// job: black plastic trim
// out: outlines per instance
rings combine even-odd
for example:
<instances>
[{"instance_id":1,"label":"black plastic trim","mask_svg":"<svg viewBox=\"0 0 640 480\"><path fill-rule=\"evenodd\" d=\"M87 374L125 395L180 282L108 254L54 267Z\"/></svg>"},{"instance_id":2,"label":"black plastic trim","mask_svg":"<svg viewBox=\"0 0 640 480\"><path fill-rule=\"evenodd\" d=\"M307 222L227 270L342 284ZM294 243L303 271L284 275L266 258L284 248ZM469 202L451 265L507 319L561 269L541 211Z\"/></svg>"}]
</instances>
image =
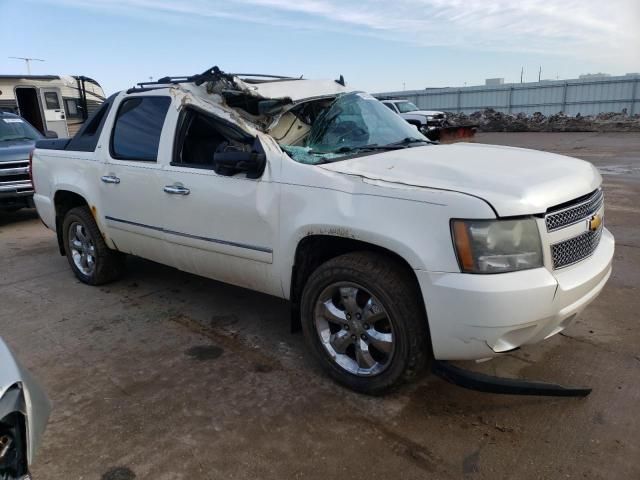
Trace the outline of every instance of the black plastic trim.
<instances>
[{"instance_id":1,"label":"black plastic trim","mask_svg":"<svg viewBox=\"0 0 640 480\"><path fill-rule=\"evenodd\" d=\"M83 124L74 137L70 140L65 149L71 151L94 152L101 135L105 122L117 93L112 95L104 102L100 106L97 110L93 112ZM94 127L93 122L96 120L98 123L93 134L86 134L87 130Z\"/></svg>"},{"instance_id":2,"label":"black plastic trim","mask_svg":"<svg viewBox=\"0 0 640 480\"><path fill-rule=\"evenodd\" d=\"M70 142L72 138L63 138L61 139L43 139L37 140L35 144L35 148L39 149L54 150L66 150L66 148Z\"/></svg>"},{"instance_id":3,"label":"black plastic trim","mask_svg":"<svg viewBox=\"0 0 640 480\"><path fill-rule=\"evenodd\" d=\"M592 388L563 386L558 384L492 376L463 369L445 361L432 361L432 372L444 380L461 387L482 392L490 393L516 395L552 396L571 397L587 397L591 392Z\"/></svg>"}]
</instances>

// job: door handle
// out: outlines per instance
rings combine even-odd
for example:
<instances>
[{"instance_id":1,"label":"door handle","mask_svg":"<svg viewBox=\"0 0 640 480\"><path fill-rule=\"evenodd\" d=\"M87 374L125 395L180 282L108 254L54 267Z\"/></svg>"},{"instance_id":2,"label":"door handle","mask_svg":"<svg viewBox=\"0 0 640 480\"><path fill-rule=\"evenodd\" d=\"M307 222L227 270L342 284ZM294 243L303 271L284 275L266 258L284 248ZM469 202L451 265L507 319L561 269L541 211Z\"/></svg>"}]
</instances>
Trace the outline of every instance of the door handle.
<instances>
[{"instance_id":1,"label":"door handle","mask_svg":"<svg viewBox=\"0 0 640 480\"><path fill-rule=\"evenodd\" d=\"M101 177L101 181L105 183L118 184L120 183L120 178L117 177L113 175L107 175Z\"/></svg>"},{"instance_id":2,"label":"door handle","mask_svg":"<svg viewBox=\"0 0 640 480\"><path fill-rule=\"evenodd\" d=\"M168 185L163 188L164 192L169 193L167 194L185 195L189 195L190 191L191 190L187 188L182 186L176 185Z\"/></svg>"}]
</instances>

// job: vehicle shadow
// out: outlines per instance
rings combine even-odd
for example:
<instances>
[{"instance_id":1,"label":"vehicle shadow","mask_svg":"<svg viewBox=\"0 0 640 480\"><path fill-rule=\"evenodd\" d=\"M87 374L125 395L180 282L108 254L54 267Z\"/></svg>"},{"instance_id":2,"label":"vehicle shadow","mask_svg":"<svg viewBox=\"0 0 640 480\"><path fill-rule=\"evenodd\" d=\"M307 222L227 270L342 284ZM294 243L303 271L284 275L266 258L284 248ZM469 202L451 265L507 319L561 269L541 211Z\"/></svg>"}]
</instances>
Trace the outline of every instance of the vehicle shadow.
<instances>
[{"instance_id":1,"label":"vehicle shadow","mask_svg":"<svg viewBox=\"0 0 640 480\"><path fill-rule=\"evenodd\" d=\"M38 218L37 212L35 208L24 208L17 211L6 211L0 210L0 227L7 225L12 224L33 220Z\"/></svg>"}]
</instances>

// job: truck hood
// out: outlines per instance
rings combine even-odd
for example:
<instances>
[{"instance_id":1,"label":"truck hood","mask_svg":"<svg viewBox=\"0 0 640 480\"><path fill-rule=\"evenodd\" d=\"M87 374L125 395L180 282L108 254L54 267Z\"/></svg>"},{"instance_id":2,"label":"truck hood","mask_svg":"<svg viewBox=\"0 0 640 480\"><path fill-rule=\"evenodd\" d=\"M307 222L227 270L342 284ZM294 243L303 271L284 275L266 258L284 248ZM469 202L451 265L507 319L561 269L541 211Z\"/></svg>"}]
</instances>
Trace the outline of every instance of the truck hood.
<instances>
[{"instance_id":1,"label":"truck hood","mask_svg":"<svg viewBox=\"0 0 640 480\"><path fill-rule=\"evenodd\" d=\"M549 208L589 193L599 187L602 179L594 166L587 162L573 158L539 151L511 147L465 143L457 143L449 145L434 145L396 150L320 165L321 168L344 174L359 176L366 179L427 188L455 191L482 198L492 206L499 216L513 216L543 213Z\"/></svg>"},{"instance_id":2,"label":"truck hood","mask_svg":"<svg viewBox=\"0 0 640 480\"><path fill-rule=\"evenodd\" d=\"M11 140L13 141L0 142L0 162L8 162L20 160L25 160L29 158L29 153L35 146L35 140Z\"/></svg>"}]
</instances>

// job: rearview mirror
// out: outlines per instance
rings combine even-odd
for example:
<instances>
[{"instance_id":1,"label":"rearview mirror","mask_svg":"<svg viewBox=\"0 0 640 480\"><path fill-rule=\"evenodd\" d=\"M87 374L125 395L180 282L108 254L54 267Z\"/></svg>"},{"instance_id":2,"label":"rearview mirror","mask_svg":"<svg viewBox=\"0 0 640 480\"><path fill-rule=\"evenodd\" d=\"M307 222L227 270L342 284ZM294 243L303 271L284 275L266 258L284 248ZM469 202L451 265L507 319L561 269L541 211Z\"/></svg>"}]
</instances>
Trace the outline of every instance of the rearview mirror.
<instances>
[{"instance_id":1,"label":"rearview mirror","mask_svg":"<svg viewBox=\"0 0 640 480\"><path fill-rule=\"evenodd\" d=\"M58 138L58 134L54 131L50 130L46 130L45 133L45 138L51 138L53 139Z\"/></svg>"},{"instance_id":2,"label":"rearview mirror","mask_svg":"<svg viewBox=\"0 0 640 480\"><path fill-rule=\"evenodd\" d=\"M246 172L247 178L259 178L264 171L266 164L266 155L263 153L240 151L227 151L223 152L218 152L214 153L213 160L214 171L221 175L231 176L240 172Z\"/></svg>"}]
</instances>

